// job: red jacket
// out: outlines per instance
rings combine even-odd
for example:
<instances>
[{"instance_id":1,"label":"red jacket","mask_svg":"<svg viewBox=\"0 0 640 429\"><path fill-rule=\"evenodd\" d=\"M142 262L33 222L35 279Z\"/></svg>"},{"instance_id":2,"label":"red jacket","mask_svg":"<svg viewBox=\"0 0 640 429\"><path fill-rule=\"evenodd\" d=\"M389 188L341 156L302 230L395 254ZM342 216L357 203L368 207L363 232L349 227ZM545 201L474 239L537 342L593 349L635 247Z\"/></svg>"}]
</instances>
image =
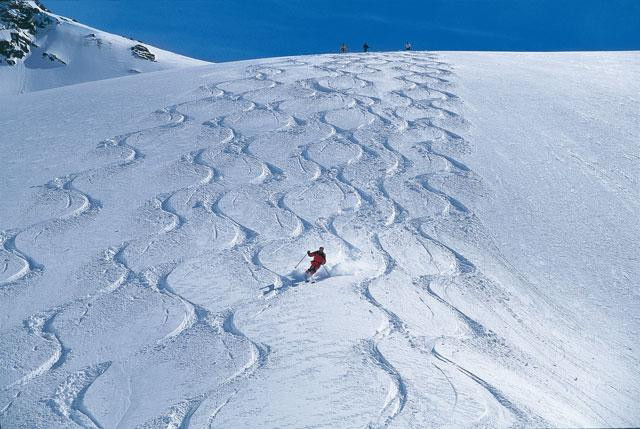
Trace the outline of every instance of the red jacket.
<instances>
[{"instance_id":1,"label":"red jacket","mask_svg":"<svg viewBox=\"0 0 640 429\"><path fill-rule=\"evenodd\" d=\"M313 257L313 260L311 261L311 265L316 267L316 268L326 263L326 255L322 252L318 250L319 251L309 252L308 250L308 256Z\"/></svg>"}]
</instances>

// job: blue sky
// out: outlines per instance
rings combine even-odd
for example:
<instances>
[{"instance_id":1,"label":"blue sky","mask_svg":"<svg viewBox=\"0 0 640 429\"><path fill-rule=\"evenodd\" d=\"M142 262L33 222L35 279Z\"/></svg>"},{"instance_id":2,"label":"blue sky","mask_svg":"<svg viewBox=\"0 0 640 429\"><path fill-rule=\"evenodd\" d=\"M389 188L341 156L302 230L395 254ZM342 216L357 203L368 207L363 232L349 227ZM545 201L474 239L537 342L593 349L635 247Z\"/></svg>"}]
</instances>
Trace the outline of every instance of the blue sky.
<instances>
[{"instance_id":1,"label":"blue sky","mask_svg":"<svg viewBox=\"0 0 640 429\"><path fill-rule=\"evenodd\" d=\"M223 61L288 55L335 52L343 41L353 50L359 50L365 41L375 50L399 50L406 40L411 41L417 50L640 50L640 0L424 0L420 1L298 0L43 0L44 5L53 11L106 31L131 37L168 50L209 61Z\"/></svg>"}]
</instances>

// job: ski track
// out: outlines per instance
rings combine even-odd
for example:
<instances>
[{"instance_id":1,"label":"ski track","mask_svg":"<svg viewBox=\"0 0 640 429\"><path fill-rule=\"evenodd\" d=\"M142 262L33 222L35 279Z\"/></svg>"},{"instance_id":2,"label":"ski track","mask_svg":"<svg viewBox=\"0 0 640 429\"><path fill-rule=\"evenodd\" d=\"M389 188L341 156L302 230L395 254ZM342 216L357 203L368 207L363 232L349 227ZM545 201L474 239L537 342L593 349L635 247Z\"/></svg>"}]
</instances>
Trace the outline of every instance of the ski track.
<instances>
[{"instance_id":1,"label":"ski track","mask_svg":"<svg viewBox=\"0 0 640 429\"><path fill-rule=\"evenodd\" d=\"M49 401L49 405L53 408L56 413L69 419L82 427L93 426L102 429L103 427L92 414L82 403L84 395L94 381L110 367L111 362L105 362L95 366L81 370L71 375L56 389L53 399Z\"/></svg>"},{"instance_id":2,"label":"ski track","mask_svg":"<svg viewBox=\"0 0 640 429\"><path fill-rule=\"evenodd\" d=\"M0 238L4 251L17 258L23 263L23 269L0 282L0 286L28 280L31 275L41 272L46 268L31 257L18 250L15 244L16 239L20 234L36 228L61 228L67 223L86 216L94 216L103 207L101 202L74 186L73 182L77 177L85 176L101 171L116 174L122 169L140 162L144 157L143 153L127 143L127 139L135 135L158 130L174 128L182 125L188 118L177 110L178 106L171 106L155 113L169 115L169 121L161 125L105 140L97 145L99 149L111 146L121 146L132 152L123 161L55 178L41 187L47 191L65 193L67 200L67 209L71 208L74 197L81 200L79 207L59 216L40 221L18 230L9 230L0 232ZM133 281L137 276L128 266L123 257L123 251L129 243L125 243L118 249L109 248L105 252L106 257L111 259L113 263L126 271L125 275L97 294L74 299L61 306L33 315L24 321L24 325L29 335L36 335L53 346L54 352L48 359L16 381L4 387L4 391L24 386L36 378L63 367L70 350L64 347L59 334L53 327L54 318L67 308L82 301L87 307L77 323L81 323L89 308L99 295L112 292L125 283ZM66 417L78 423L76 416L80 414L89 419L94 426L100 427L92 416L89 410L76 408L81 402L81 397L95 379L76 393L81 396L72 399L68 411L61 413ZM96 373L95 378L99 377L108 366ZM11 403L3 410L4 414L11 407ZM165 209L164 200L161 205L163 210ZM179 216L166 209L172 215Z\"/></svg>"},{"instance_id":3,"label":"ski track","mask_svg":"<svg viewBox=\"0 0 640 429\"><path fill-rule=\"evenodd\" d=\"M77 177L86 176L99 171L109 171L114 175L120 169L136 163L144 158L144 154L126 142L132 136L160 129L174 128L183 124L187 118L176 110L178 106L171 106L157 113L166 113L171 117L168 123L104 140L97 145L98 150L116 146L125 148L131 152L123 161L54 178L40 187L50 192L63 193L67 199L67 209L71 208L72 202L74 197L81 199L81 205L65 214L39 221L19 229L0 231L0 241L2 242L4 251L11 254L23 262L24 266L20 271L5 279L0 280L0 286L17 282L21 280L26 280L30 275L43 271L46 267L36 262L33 258L16 249L15 241L20 234L39 228L62 228L65 224L86 216L95 216L102 206L102 202L96 199L74 186L73 182ZM34 235L34 241L39 236L42 230Z\"/></svg>"},{"instance_id":4,"label":"ski track","mask_svg":"<svg viewBox=\"0 0 640 429\"><path fill-rule=\"evenodd\" d=\"M390 336L398 336L417 349L442 373L456 397L450 413L454 413L458 403L458 393L454 381L441 366L464 375L486 390L496 403L522 423L530 419L519 405L498 388L435 350L423 350L408 324L371 292L370 285L402 269L380 242L379 233L390 227L401 227L453 255L457 265L431 278L414 278L418 288L431 299L444 304L456 318L464 322L473 336L481 338L490 335L486 329L433 290L431 282L473 274L477 269L455 250L422 232L420 224L426 220L403 206L386 191L389 180L401 180L405 186L416 184L429 194L446 202L445 218L455 212L474 216L462 201L431 184L430 178L437 174L456 174L465 179L472 171L452 155L434 148L435 143L464 150L468 143L458 133L439 122L443 117L463 127L464 119L454 110L459 101L455 94L419 81L431 81L448 88L453 75L448 65L428 55L420 66L413 64L411 54L394 63L393 69L403 74L394 78L403 88L392 92L408 103L407 108L427 109L437 116L425 119L407 120L398 115L395 108L383 105L372 78L382 70L384 55L371 57L376 65L370 65L364 56L328 56L325 63L312 66L328 75L323 78L309 78L298 82L314 91L318 96L336 94L355 100L348 108L369 118L367 124L344 130L327 120L328 110L303 119L289 117L279 108L280 102L261 104L244 97L248 92L276 88L287 84L277 80L294 63L272 68L269 76L264 68L248 69L246 78L203 85L201 89L210 93L208 97L194 101L230 100L249 103L249 111L268 113L281 120L280 129L320 124L330 127L330 138L338 138L359 150L355 156L336 166L327 167L309 153L310 143L299 146L298 163L305 172L302 160L318 168L319 174L305 183L305 190L286 191L287 172L251 153L249 149L252 137L225 123L226 115L202 122L204 128L229 127L232 136L220 144L223 150L260 163L263 172L252 182L272 194L275 219L281 224L278 214L293 216L297 225L292 235L275 243L283 246L315 233L332 236L346 248L349 257L356 259L367 250L372 250L385 262L384 269L361 280L354 289L359 298L369 303L385 320L385 327L362 342L361 348L377 371L383 371L390 380L389 393L377 415L371 417L370 427L387 427L405 410L411 393L411 383L381 350ZM125 252L128 246L168 234L180 234L189 220L171 200L179 192L190 192L186 206L192 206L197 192L213 184L226 185L221 172L204 158L209 147L200 147L184 155L181 160L206 173L195 183L159 194L155 198L156 207L172 219L171 224L151 235L136 237L106 249L104 257L123 274L94 296L79 298L63 306L36 314L25 321L27 331L52 345L55 353L38 367L4 389L22 388L39 376L64 368L68 352L53 325L54 318L74 303L82 302L87 308L78 320L79 325L97 298L130 284L148 287L184 308L184 319L160 341L166 344L199 324L205 324L223 336L233 336L250 347L252 358L219 387L231 388L233 392L209 413L209 426L256 372L268 364L270 354L276 351L243 333L234 323L235 313L249 303L242 303L219 314L211 314L208 310L176 293L166 279L184 260L177 259L136 272L127 263ZM16 248L16 237L32 229L58 226L63 222L95 216L103 203L74 186L74 179L103 171L115 174L145 162L146 154L129 143L134 136L182 126L193 119L179 111L192 100L154 112L168 118L164 124L106 139L98 144L98 149L123 151L126 155L117 162L56 178L43 186L48 190L65 194L70 208L76 200L82 201L78 207L59 217L45 220L23 228L1 231L0 240L5 258L16 258L23 268L3 279L0 285L20 282L46 268ZM259 252L271 242L221 209L219 203L233 188L228 186L225 191L198 203L218 219L231 225L237 231L229 250L243 254L252 271L258 269L271 272L276 280L264 296L277 299L294 283L287 275L273 271L261 262ZM103 427L83 404L84 393L113 363L102 362L71 374L58 388L49 404L61 415L81 426ZM335 184L346 200L352 196L356 203L314 223L295 211L284 202L288 192L303 194L311 185L322 181ZM392 207L391 215L369 225L368 249L346 239L336 226L336 221L364 212L374 213L384 207ZM170 407L165 416L172 427L187 428L192 415L216 389L209 389ZM383 176L368 184L347 179L346 169L355 167L365 159L395 159ZM409 130L430 129L439 135L438 139L418 142L413 150L394 147L389 138ZM444 171L420 171L413 160L419 155L443 160ZM357 132L375 125L379 138L374 146L362 141ZM435 96L428 100L415 99L409 95L416 88ZM350 65L363 65L368 73L347 71L337 60ZM11 401L0 412L0 416L11 408ZM340 81L349 83L340 88ZM154 346L146 344L140 350Z\"/></svg>"},{"instance_id":5,"label":"ski track","mask_svg":"<svg viewBox=\"0 0 640 429\"><path fill-rule=\"evenodd\" d=\"M377 366L388 374L392 381L392 390L396 393L390 392L390 399L387 399L377 420L385 427L402 411L407 399L407 390L405 382L399 372L385 357L378 348L378 343L386 336L395 331L401 332L407 337L406 327L404 327L400 318L382 305L372 296L369 290L371 279L363 283L360 294L387 317L389 328L383 331L378 331L370 342L364 347L371 359ZM321 172L320 177L330 177L338 186L344 195L343 187L349 189L358 196L358 206L364 203L370 206L375 206L375 199L368 193L349 182L344 176L344 166L339 166L328 170L309 155L308 150L304 149L301 153L306 161L316 162ZM373 151L362 144L354 137L352 132L335 126L327 121L325 114L318 114L319 120L330 127L333 135L341 136L347 141L358 146L361 152L360 158L362 154L375 155ZM334 220L344 213L340 212L324 222L323 229L344 243L347 248L353 253L360 250L343 238L334 227ZM376 235L375 237L376 249L384 255L386 263L385 271L382 275L390 274L395 263L392 259L382 248ZM320 92L327 93L334 92L329 88L325 87L313 78L306 82L310 87ZM388 126L390 122L374 112L370 104L365 110ZM429 186L428 190L446 198L450 203L456 201L451 197L447 196L442 192L437 191ZM404 165L411 163L405 156L393 151L397 159L402 159ZM383 184L378 183L378 189L380 194L388 199L388 194L384 189ZM327 72L341 74L338 70L322 67ZM370 86L370 84L357 78L355 80L363 83L362 88ZM346 161L346 165L357 162L357 158ZM393 201L393 207L399 207L398 203ZM455 206L462 207L461 203L456 203ZM400 212L407 212L401 208ZM384 147L389 150L388 144ZM373 104L377 103L374 98Z\"/></svg>"},{"instance_id":6,"label":"ski track","mask_svg":"<svg viewBox=\"0 0 640 429\"><path fill-rule=\"evenodd\" d=\"M504 407L516 416L521 421L526 421L527 415L510 401L501 391L484 380L473 373L439 354L434 348L432 352L435 358L445 363L448 363L454 366L462 373L477 383L481 386Z\"/></svg>"},{"instance_id":7,"label":"ski track","mask_svg":"<svg viewBox=\"0 0 640 429\"><path fill-rule=\"evenodd\" d=\"M374 364L391 378L392 387L379 415L371 425L386 427L402 412L406 403L408 393L406 383L401 374L381 352L378 345L387 336L396 331L408 338L412 343L416 341L409 333L401 318L386 308L372 296L368 286L373 278L365 281L360 289L362 297L384 314L388 321L388 329L376 332L372 340L365 343L364 349ZM313 180L325 178L335 182L340 190L347 189L358 196L358 206L365 204L371 209L376 205L375 199L369 192L357 187L344 177L344 164L328 169L310 156L307 145L301 152L302 157L308 162L316 164L320 171L320 176ZM319 225L313 225L306 221L297 213L285 206L283 197L278 206L292 212L301 223L306 231L315 230L319 227L342 242L354 257L360 250L341 236L334 226L334 220L345 212L336 213ZM336 135L357 146L362 154L375 155L373 151L358 141L354 136L352 131L339 128L327 121L324 113L318 113L315 119L330 127L332 135ZM429 192L441 197L456 210L467 211L464 205L451 196L430 186L427 177L418 176L419 183ZM410 223L413 219L408 219L407 210L391 199L384 188L384 179L378 185L378 194L389 200L399 213L389 223ZM382 147L393 154L402 163L390 175L403 175L414 166L407 156L392 149L386 141ZM521 412L501 394L496 394L496 390L487 383L479 382L498 402L520 418ZM385 271L378 276L389 275L395 267L395 260L383 249L376 234L373 239L375 249L382 254L386 263ZM428 144L429 154L446 159L448 163L461 170L469 171L464 165L451 157L435 152ZM305 82L316 91L329 94L340 91L322 86L317 79L310 79ZM373 107L376 103L376 98L371 105L366 106L365 111L388 127L393 125L391 121L374 112ZM446 138L459 141L463 139L453 132L437 127ZM317 66L331 74L349 76L349 74L326 66ZM354 81L362 83L361 88L368 88L371 84L355 76ZM281 279L282 286L278 289L284 291L289 284L286 279ZM434 109L455 115L451 112L431 105ZM256 233L244 233L255 241ZM357 162L357 158L346 161L346 165ZM448 304L460 317L464 314ZM448 98L455 98L454 94L446 93ZM465 318L467 322L474 326L470 318ZM416 100L410 99L410 105L414 105ZM363 108L362 103L355 102L358 107ZM217 213L223 215L220 210L213 209ZM484 331L476 330L478 335ZM239 228L244 229L240 224Z\"/></svg>"},{"instance_id":8,"label":"ski track","mask_svg":"<svg viewBox=\"0 0 640 429\"><path fill-rule=\"evenodd\" d=\"M384 338L396 332L402 334L415 347L417 339L411 335L399 316L386 308L372 296L369 286L373 279L390 274L396 267L393 259L383 248L375 234L372 241L373 248L383 255L385 262L385 272L364 282L360 288L360 295L387 317L388 328L377 332L365 348L376 365L387 373L393 381L391 399L386 401L379 415L377 425L385 427L402 411L407 400L407 387L402 375L380 351L378 344L384 341ZM503 407L521 421L525 420L526 415L501 392L469 371L446 359L433 350L431 354L437 359L450 364L484 388ZM452 209L465 213L470 212L462 203L452 196L430 185L429 176L422 174L415 177L420 185L428 192L444 199ZM416 231L414 219L408 218L408 211L391 198L384 188L384 179L377 184L379 196L392 201L393 208L397 207L402 216L394 217L388 224L404 224L406 228ZM429 288L429 293L444 303L460 318L468 324L475 336L486 336L485 328L468 317L454 306L439 297ZM470 171L462 162L433 150L431 142L423 142L422 147L426 148L428 155L442 158L454 168L466 173ZM391 176L404 175L413 168L413 164L406 155L392 149L386 141L383 147L394 154L398 160L402 160L402 168L393 170ZM456 276L468 271L470 263L456 252L430 237L425 237L453 253L459 262L456 272L442 274ZM338 168L339 173L334 177L342 183L356 190L366 204L375 205L374 198L344 179L343 168ZM428 126L441 132L443 138L450 141L455 141L458 145L465 144L464 139L456 133L441 127L429 120ZM343 136L347 140L360 146L366 154L371 152L355 139L352 132L334 127L336 134ZM374 111L373 107L377 102L374 98L373 105L366 106L366 111L373 115L387 127L392 126L392 122ZM430 102L428 106L449 116L458 117L455 112L436 106ZM432 92L442 93L447 99L457 100L456 95L444 91L436 90ZM419 102L400 91L398 94L409 99L409 106L414 106ZM320 91L329 91L315 81L311 86ZM345 75L341 70L323 67L324 70ZM433 68L444 75L450 71L440 68ZM407 82L405 75L395 78ZM410 121L405 124L410 128L415 125ZM419 85L412 82L409 89ZM390 413L390 408L393 403L397 404ZM340 236L334 229L331 233ZM363 80L355 77L356 82ZM366 82L362 88L369 86Z\"/></svg>"}]
</instances>

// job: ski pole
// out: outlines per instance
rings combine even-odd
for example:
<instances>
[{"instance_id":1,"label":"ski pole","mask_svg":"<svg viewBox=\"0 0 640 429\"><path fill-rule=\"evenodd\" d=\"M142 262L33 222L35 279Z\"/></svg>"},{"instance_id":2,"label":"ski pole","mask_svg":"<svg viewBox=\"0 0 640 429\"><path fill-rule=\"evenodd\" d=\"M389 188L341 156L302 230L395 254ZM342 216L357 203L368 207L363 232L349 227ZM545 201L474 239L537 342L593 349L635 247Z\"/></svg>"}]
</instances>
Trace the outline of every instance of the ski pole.
<instances>
[{"instance_id":1,"label":"ski pole","mask_svg":"<svg viewBox=\"0 0 640 429\"><path fill-rule=\"evenodd\" d=\"M305 254L302 258L296 265L294 268L294 269L298 267L303 260L304 260L307 255Z\"/></svg>"},{"instance_id":2,"label":"ski pole","mask_svg":"<svg viewBox=\"0 0 640 429\"><path fill-rule=\"evenodd\" d=\"M330 275L328 271L325 266L326 265L322 265L322 266L324 269L327 275L327 277L330 277Z\"/></svg>"}]
</instances>

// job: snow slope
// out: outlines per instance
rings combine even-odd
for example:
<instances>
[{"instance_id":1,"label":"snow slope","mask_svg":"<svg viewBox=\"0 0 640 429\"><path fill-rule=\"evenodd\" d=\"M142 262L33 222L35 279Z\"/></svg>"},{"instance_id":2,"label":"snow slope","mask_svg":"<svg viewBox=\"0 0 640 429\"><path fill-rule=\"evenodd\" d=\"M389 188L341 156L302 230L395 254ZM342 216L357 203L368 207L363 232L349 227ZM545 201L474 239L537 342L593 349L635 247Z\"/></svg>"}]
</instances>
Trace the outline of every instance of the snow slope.
<instances>
[{"instance_id":1,"label":"snow slope","mask_svg":"<svg viewBox=\"0 0 640 429\"><path fill-rule=\"evenodd\" d=\"M12 32L15 39L18 35L28 41L28 50L24 57L7 59L0 55L0 95L8 95L22 93L146 72L208 64L208 63L169 52L129 39L101 31L52 13L33 1L13 0L2 6L17 14L20 9L30 18L24 20L33 22L34 34L18 27L9 20L5 22L0 18L0 40L10 41Z\"/></svg>"},{"instance_id":2,"label":"snow slope","mask_svg":"<svg viewBox=\"0 0 640 429\"><path fill-rule=\"evenodd\" d=\"M640 423L638 358L640 321L638 196L640 55L636 53L547 54L418 52L297 57L221 64L100 81L0 99L12 108L2 110L0 205L0 424L4 427L391 427L636 426ZM298 284L304 266L293 268L307 249L325 246L329 260L316 285Z\"/></svg>"}]
</instances>

